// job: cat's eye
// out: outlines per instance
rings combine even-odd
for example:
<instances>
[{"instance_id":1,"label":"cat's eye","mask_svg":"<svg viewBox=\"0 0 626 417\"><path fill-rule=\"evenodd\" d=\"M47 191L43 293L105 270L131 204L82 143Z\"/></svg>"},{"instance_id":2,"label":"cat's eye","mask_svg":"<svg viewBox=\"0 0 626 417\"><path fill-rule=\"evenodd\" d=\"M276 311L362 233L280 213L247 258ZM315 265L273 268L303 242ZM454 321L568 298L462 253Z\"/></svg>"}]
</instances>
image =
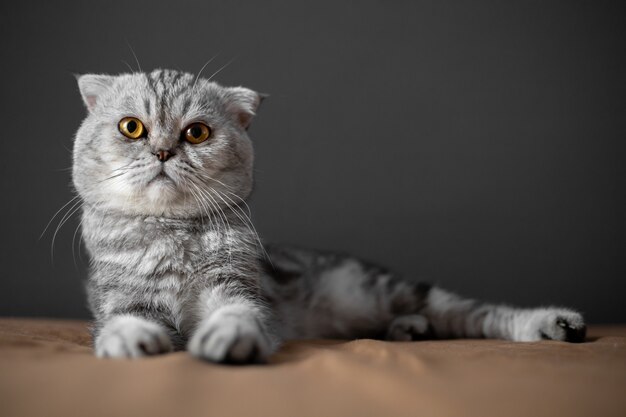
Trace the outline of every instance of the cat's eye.
<instances>
[{"instance_id":1,"label":"cat's eye","mask_svg":"<svg viewBox=\"0 0 626 417\"><path fill-rule=\"evenodd\" d=\"M198 144L203 142L207 140L211 134L211 129L206 125L202 123L193 123L185 128L183 132L183 136L185 140L193 144Z\"/></svg>"},{"instance_id":2,"label":"cat's eye","mask_svg":"<svg viewBox=\"0 0 626 417\"><path fill-rule=\"evenodd\" d=\"M139 119L132 117L126 117L119 121L118 127L120 132L125 136L130 139L138 139L146 135L146 130L143 124Z\"/></svg>"}]
</instances>

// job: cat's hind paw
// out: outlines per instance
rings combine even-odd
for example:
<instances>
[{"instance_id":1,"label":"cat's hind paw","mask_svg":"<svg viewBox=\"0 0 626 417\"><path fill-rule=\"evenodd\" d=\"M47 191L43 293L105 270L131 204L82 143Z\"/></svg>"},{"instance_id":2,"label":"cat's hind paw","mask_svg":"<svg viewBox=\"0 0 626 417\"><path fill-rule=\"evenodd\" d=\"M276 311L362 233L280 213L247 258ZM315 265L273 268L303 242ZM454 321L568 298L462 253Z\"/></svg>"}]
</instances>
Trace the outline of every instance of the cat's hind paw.
<instances>
[{"instance_id":1,"label":"cat's hind paw","mask_svg":"<svg viewBox=\"0 0 626 417\"><path fill-rule=\"evenodd\" d=\"M229 364L262 363L267 360L272 348L272 344L259 320L247 313L243 314L233 311L217 311L206 322L202 323L191 339L188 345L188 350L193 356L213 362Z\"/></svg>"},{"instance_id":2,"label":"cat's hind paw","mask_svg":"<svg viewBox=\"0 0 626 417\"><path fill-rule=\"evenodd\" d=\"M168 334L159 324L138 317L128 316L118 316L107 322L100 331L95 341L95 350L96 356L103 358L136 358L164 353L172 351L172 344Z\"/></svg>"},{"instance_id":3,"label":"cat's hind paw","mask_svg":"<svg viewBox=\"0 0 626 417\"><path fill-rule=\"evenodd\" d=\"M532 311L527 323L522 327L523 331L520 336L520 340L552 340L569 342L574 343L580 343L585 341L586 333L586 325L583 316L579 313L573 310L557 308L545 308Z\"/></svg>"},{"instance_id":4,"label":"cat's hind paw","mask_svg":"<svg viewBox=\"0 0 626 417\"><path fill-rule=\"evenodd\" d=\"M414 315L407 315L396 317L390 324L387 331L386 340L395 341L402 341L423 340L429 338L431 329L427 318L422 315L416 314Z\"/></svg>"}]
</instances>

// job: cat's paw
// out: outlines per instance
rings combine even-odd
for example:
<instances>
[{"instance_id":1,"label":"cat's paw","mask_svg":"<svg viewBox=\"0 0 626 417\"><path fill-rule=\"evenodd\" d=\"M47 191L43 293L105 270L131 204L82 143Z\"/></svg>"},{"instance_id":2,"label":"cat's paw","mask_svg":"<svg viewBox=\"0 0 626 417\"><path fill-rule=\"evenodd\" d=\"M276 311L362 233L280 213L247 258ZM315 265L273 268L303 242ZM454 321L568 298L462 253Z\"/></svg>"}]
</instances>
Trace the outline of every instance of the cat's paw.
<instances>
[{"instance_id":1,"label":"cat's paw","mask_svg":"<svg viewBox=\"0 0 626 417\"><path fill-rule=\"evenodd\" d=\"M542 308L530 311L524 323L520 327L520 331L517 338L521 341L550 340L563 341L575 343L585 342L586 326L583 316L579 313L572 310L559 308Z\"/></svg>"},{"instance_id":2,"label":"cat's paw","mask_svg":"<svg viewBox=\"0 0 626 417\"><path fill-rule=\"evenodd\" d=\"M172 351L172 343L166 331L158 324L138 317L128 316L119 316L108 321L100 331L95 341L95 352L98 357L123 358L136 358L164 353Z\"/></svg>"},{"instance_id":3,"label":"cat's paw","mask_svg":"<svg viewBox=\"0 0 626 417\"><path fill-rule=\"evenodd\" d=\"M258 363L265 362L271 352L272 344L260 321L250 314L234 311L216 311L207 321L202 323L189 342L188 349L193 356L213 362L233 364Z\"/></svg>"},{"instance_id":4,"label":"cat's paw","mask_svg":"<svg viewBox=\"0 0 626 417\"><path fill-rule=\"evenodd\" d=\"M428 320L424 316L415 314L417 315L408 315L396 317L391 323L388 328L386 339L394 341L407 341L428 339L430 328Z\"/></svg>"}]
</instances>

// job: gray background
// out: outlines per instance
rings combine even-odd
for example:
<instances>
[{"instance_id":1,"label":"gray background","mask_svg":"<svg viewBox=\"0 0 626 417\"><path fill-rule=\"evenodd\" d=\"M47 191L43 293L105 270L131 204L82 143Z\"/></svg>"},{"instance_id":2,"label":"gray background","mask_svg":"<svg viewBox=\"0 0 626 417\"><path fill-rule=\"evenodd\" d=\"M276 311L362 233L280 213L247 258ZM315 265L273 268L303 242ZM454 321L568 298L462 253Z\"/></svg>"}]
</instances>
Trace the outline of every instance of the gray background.
<instances>
[{"instance_id":1,"label":"gray background","mask_svg":"<svg viewBox=\"0 0 626 417\"><path fill-rule=\"evenodd\" d=\"M38 240L48 220L73 195L69 189L72 137L85 112L71 73L92 72L118 73L136 65L125 40L133 46L143 68L170 67L196 72L213 54L220 53L204 74L209 75L232 58L236 60L216 77L225 85L241 84L270 94L251 130L257 153L257 186L252 202L255 222L264 239L352 252L416 278L429 280L470 296L525 305L553 303L578 307L594 322L626 322L626 224L625 173L626 93L625 2L581 1L504 2L499 0L463 2L369 1L298 4L294 2L229 1L197 2L4 2L0 5L2 161L2 277L0 281L0 315L87 317L82 286L87 262L84 255L73 260L72 238L78 223L74 217L58 232L53 260L50 251L54 227Z\"/></svg>"}]
</instances>

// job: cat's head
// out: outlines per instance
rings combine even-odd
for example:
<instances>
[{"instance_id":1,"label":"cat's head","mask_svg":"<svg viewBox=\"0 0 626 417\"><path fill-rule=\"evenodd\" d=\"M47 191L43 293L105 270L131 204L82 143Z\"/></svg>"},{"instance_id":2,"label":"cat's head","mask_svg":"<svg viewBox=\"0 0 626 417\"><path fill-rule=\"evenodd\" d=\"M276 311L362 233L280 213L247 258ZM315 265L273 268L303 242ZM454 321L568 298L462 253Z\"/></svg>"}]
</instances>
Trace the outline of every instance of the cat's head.
<instances>
[{"instance_id":1,"label":"cat's head","mask_svg":"<svg viewBox=\"0 0 626 417\"><path fill-rule=\"evenodd\" d=\"M131 214L177 217L196 217L218 205L222 206L234 202L238 203L251 192L253 155L252 146L246 131L262 98L256 92L242 87L228 88L190 74L171 70L156 70L150 73L139 73L116 75L83 75L78 77L78 85L88 113L76 135L73 156L73 182L82 199L89 205Z\"/></svg>"}]
</instances>

